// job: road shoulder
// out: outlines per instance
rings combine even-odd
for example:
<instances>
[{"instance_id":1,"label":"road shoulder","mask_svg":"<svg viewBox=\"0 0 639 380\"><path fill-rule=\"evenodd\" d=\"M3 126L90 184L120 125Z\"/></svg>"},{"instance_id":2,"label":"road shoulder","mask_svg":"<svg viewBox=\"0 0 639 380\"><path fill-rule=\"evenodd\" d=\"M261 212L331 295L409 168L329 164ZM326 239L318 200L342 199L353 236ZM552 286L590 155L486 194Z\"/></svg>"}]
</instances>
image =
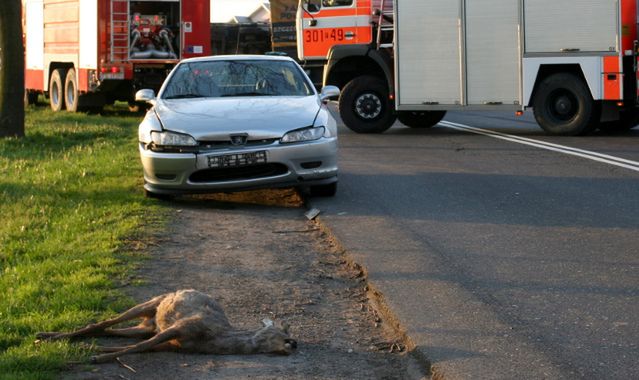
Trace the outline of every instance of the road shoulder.
<instances>
[{"instance_id":1,"label":"road shoulder","mask_svg":"<svg viewBox=\"0 0 639 380\"><path fill-rule=\"evenodd\" d=\"M303 208L267 206L206 199L179 200L173 205L175 213L168 232L159 237L133 281L143 281L145 285L127 288L127 292L138 302L159 294L185 288L193 288L211 294L221 302L232 324L244 328L258 327L263 317L290 323L292 336L299 341L299 351L288 357L263 355L243 356L192 355L175 353L148 353L125 356L120 359L136 373L117 363L76 367L70 378L154 378L161 372L165 378L222 379L250 378L307 379L343 378L356 379L388 378L399 379L419 377L413 360L404 353L404 345L394 333L383 328L367 296L366 281L356 267L350 267L344 255L314 222L306 220ZM121 344L110 339L101 339L100 344ZM291 194L285 194L286 203L290 201Z\"/></svg>"}]
</instances>

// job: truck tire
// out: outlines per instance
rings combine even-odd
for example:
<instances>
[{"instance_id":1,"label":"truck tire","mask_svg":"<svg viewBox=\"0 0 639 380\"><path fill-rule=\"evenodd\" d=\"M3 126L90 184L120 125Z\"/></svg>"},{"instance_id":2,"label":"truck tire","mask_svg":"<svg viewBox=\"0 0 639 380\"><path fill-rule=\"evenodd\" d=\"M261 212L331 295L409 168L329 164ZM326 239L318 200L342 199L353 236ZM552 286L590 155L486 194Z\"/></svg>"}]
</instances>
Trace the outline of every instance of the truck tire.
<instances>
[{"instance_id":1,"label":"truck tire","mask_svg":"<svg viewBox=\"0 0 639 380\"><path fill-rule=\"evenodd\" d=\"M390 128L396 119L393 102L389 98L388 88L384 80L373 76L360 76L350 81L343 89L339 101L339 110L341 118L348 128L358 133L381 133Z\"/></svg>"},{"instance_id":2,"label":"truck tire","mask_svg":"<svg viewBox=\"0 0 639 380\"><path fill-rule=\"evenodd\" d=\"M77 82L76 70L72 68L67 71L66 76L64 87L65 100L66 110L69 112L75 112L78 110L79 96Z\"/></svg>"},{"instance_id":3,"label":"truck tire","mask_svg":"<svg viewBox=\"0 0 639 380\"><path fill-rule=\"evenodd\" d=\"M574 136L587 134L597 128L600 116L600 106L593 99L587 86L582 79L571 73L558 73L545 78L540 84L533 101L534 114L538 123L548 134L555 135Z\"/></svg>"},{"instance_id":4,"label":"truck tire","mask_svg":"<svg viewBox=\"0 0 639 380\"><path fill-rule=\"evenodd\" d=\"M37 103L38 97L38 93L34 91L30 91L25 89L24 94L24 104L25 108L30 105L35 104Z\"/></svg>"},{"instance_id":5,"label":"truck tire","mask_svg":"<svg viewBox=\"0 0 639 380\"><path fill-rule=\"evenodd\" d=\"M613 121L609 121L600 123L599 128L602 132L611 134L620 133L626 132L635 127L639 124L639 111L633 109L631 110L627 110L621 111L619 120Z\"/></svg>"},{"instance_id":6,"label":"truck tire","mask_svg":"<svg viewBox=\"0 0 639 380\"><path fill-rule=\"evenodd\" d=\"M436 125L443 119L446 114L446 111L402 111L397 114L398 120L403 124L411 128L430 128Z\"/></svg>"},{"instance_id":7,"label":"truck tire","mask_svg":"<svg viewBox=\"0 0 639 380\"><path fill-rule=\"evenodd\" d=\"M63 77L65 77L66 72L62 69L54 69L51 74L49 86L49 93L50 105L51 109L55 112L61 111L64 106L64 88Z\"/></svg>"}]
</instances>

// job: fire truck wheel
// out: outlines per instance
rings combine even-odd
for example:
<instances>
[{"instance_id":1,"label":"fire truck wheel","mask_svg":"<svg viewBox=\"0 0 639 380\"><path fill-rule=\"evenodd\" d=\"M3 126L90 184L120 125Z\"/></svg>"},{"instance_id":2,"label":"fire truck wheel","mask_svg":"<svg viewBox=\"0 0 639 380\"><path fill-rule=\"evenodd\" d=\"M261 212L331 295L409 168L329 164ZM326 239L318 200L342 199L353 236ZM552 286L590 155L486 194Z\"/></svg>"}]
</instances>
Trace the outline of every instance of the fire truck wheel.
<instances>
[{"instance_id":1,"label":"fire truck wheel","mask_svg":"<svg viewBox=\"0 0 639 380\"><path fill-rule=\"evenodd\" d=\"M539 125L549 134L571 136L583 135L595 129L598 125L600 114L600 107L593 99L587 86L577 75L566 73L558 73L545 78L540 84L533 101L534 115Z\"/></svg>"},{"instance_id":2,"label":"fire truck wheel","mask_svg":"<svg viewBox=\"0 0 639 380\"><path fill-rule=\"evenodd\" d=\"M64 106L64 84L62 79L66 73L64 69L56 69L52 71L50 80L49 89L49 93L50 105L51 109L55 112L61 111Z\"/></svg>"},{"instance_id":3,"label":"fire truck wheel","mask_svg":"<svg viewBox=\"0 0 639 380\"><path fill-rule=\"evenodd\" d=\"M401 112L398 112L397 119L403 124L411 128L430 128L434 126L441 121L446 114L446 111L405 111Z\"/></svg>"},{"instance_id":4,"label":"fire truck wheel","mask_svg":"<svg viewBox=\"0 0 639 380\"><path fill-rule=\"evenodd\" d=\"M77 78L76 74L75 69L72 68L67 71L64 88L66 110L70 112L76 112L78 109L79 98L77 82Z\"/></svg>"},{"instance_id":5,"label":"fire truck wheel","mask_svg":"<svg viewBox=\"0 0 639 380\"><path fill-rule=\"evenodd\" d=\"M600 123L599 128L602 132L613 134L626 132L634 128L639 125L639 112L635 110L627 110L621 112L619 120L613 121L609 121Z\"/></svg>"},{"instance_id":6,"label":"fire truck wheel","mask_svg":"<svg viewBox=\"0 0 639 380\"><path fill-rule=\"evenodd\" d=\"M37 92L29 91L25 89L24 98L24 103L25 107L32 104L36 104L38 99L38 94Z\"/></svg>"},{"instance_id":7,"label":"fire truck wheel","mask_svg":"<svg viewBox=\"0 0 639 380\"><path fill-rule=\"evenodd\" d=\"M339 101L339 111L342 119L348 128L358 133L382 133L392 126L396 118L393 111L394 107L393 103L389 98L388 88L384 80L371 76L360 76L349 82L343 89Z\"/></svg>"},{"instance_id":8,"label":"fire truck wheel","mask_svg":"<svg viewBox=\"0 0 639 380\"><path fill-rule=\"evenodd\" d=\"M129 111L135 113L146 113L151 107L151 105L145 102L141 102L129 101L128 104Z\"/></svg>"}]
</instances>

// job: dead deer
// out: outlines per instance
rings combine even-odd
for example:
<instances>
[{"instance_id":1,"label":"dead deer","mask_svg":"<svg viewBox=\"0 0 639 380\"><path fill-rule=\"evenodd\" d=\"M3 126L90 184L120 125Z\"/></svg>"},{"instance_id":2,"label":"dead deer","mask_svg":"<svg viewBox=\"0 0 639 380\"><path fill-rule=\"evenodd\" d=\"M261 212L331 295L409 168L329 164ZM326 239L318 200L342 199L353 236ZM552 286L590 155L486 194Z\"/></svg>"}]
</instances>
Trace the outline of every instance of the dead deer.
<instances>
[{"instance_id":1,"label":"dead deer","mask_svg":"<svg viewBox=\"0 0 639 380\"><path fill-rule=\"evenodd\" d=\"M37 333L37 339L48 340L94 336L115 336L147 339L134 345L119 347L97 347L98 351L104 353L91 358L92 363L104 363L123 355L148 351L170 350L188 352L218 354L255 354L262 353L291 354L297 347L296 341L290 338L287 324L278 327L269 319L262 320L264 327L256 330L241 330L232 327L219 303L210 296L195 290L181 290L158 296L146 302L137 305L116 317L68 333L56 332ZM134 327L115 329L110 327L123 322L141 318L142 322Z\"/></svg>"}]
</instances>

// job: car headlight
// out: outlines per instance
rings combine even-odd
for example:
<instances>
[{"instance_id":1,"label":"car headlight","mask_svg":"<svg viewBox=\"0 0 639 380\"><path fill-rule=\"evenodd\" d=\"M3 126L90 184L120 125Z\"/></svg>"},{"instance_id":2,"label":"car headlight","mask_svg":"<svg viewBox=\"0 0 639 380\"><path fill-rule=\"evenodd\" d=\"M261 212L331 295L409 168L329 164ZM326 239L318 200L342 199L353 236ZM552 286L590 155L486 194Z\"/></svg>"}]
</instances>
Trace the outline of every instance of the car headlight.
<instances>
[{"instance_id":1,"label":"car headlight","mask_svg":"<svg viewBox=\"0 0 639 380\"><path fill-rule=\"evenodd\" d=\"M159 146L197 146L198 142L190 135L172 132L166 131L159 132L155 131L151 131L151 139L154 145Z\"/></svg>"},{"instance_id":2,"label":"car headlight","mask_svg":"<svg viewBox=\"0 0 639 380\"><path fill-rule=\"evenodd\" d=\"M323 136L325 132L325 128L323 126L319 127L313 127L295 130L287 133L282 137L281 142L284 143L290 143L317 140Z\"/></svg>"}]
</instances>

